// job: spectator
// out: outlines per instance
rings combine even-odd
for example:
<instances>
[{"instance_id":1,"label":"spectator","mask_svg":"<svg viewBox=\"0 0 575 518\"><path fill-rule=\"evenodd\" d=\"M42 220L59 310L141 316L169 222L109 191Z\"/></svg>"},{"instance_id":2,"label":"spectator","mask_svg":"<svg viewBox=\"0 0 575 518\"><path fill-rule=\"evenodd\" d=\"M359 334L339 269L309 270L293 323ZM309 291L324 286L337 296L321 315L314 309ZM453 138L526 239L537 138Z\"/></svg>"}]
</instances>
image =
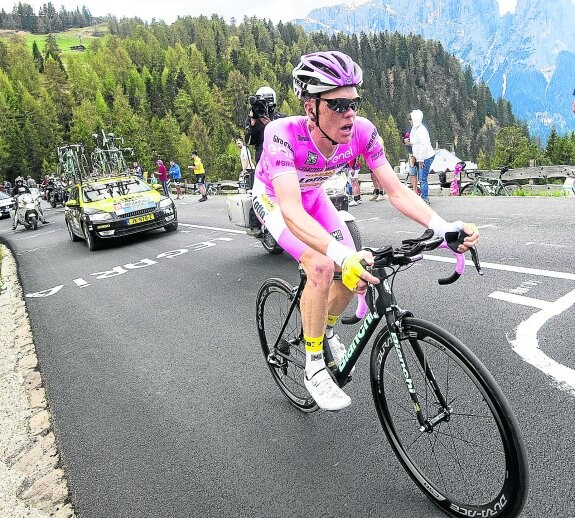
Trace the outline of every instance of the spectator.
<instances>
[{"instance_id":1,"label":"spectator","mask_svg":"<svg viewBox=\"0 0 575 518\"><path fill-rule=\"evenodd\" d=\"M349 174L352 192L352 199L349 204L352 206L357 205L361 203L361 192L359 180L360 164L359 157L357 157L349 162Z\"/></svg>"},{"instance_id":2,"label":"spectator","mask_svg":"<svg viewBox=\"0 0 575 518\"><path fill-rule=\"evenodd\" d=\"M29 175L28 175L26 183L29 188L36 188L37 186L37 184L35 180Z\"/></svg>"},{"instance_id":3,"label":"spectator","mask_svg":"<svg viewBox=\"0 0 575 518\"><path fill-rule=\"evenodd\" d=\"M181 171L179 165L172 160L170 162L169 176L171 176L174 181L174 183L176 190L176 195L177 193L176 199L180 199L184 197L181 188Z\"/></svg>"},{"instance_id":4,"label":"spectator","mask_svg":"<svg viewBox=\"0 0 575 518\"><path fill-rule=\"evenodd\" d=\"M205 171L201 160L199 156L197 151L192 151L192 155L193 165L188 166L188 168L192 169L195 175L195 182L199 189L202 196L198 201L203 202L207 200L207 193L205 183Z\"/></svg>"},{"instance_id":5,"label":"spectator","mask_svg":"<svg viewBox=\"0 0 575 518\"><path fill-rule=\"evenodd\" d=\"M239 184L240 188L244 188L246 192L251 188L253 181L254 166L249 148L243 144L243 140L239 138L236 140L236 144L240 150L240 158L242 169L239 179Z\"/></svg>"},{"instance_id":6,"label":"spectator","mask_svg":"<svg viewBox=\"0 0 575 518\"><path fill-rule=\"evenodd\" d=\"M168 185L169 180L167 171L165 166L162 160L157 160L158 170L157 168L158 181L161 183L165 196L170 196L169 189L169 183Z\"/></svg>"},{"instance_id":7,"label":"spectator","mask_svg":"<svg viewBox=\"0 0 575 518\"><path fill-rule=\"evenodd\" d=\"M143 179L143 174L142 169L138 162L134 160L133 165L133 171L135 176L140 179Z\"/></svg>"},{"instance_id":8,"label":"spectator","mask_svg":"<svg viewBox=\"0 0 575 518\"><path fill-rule=\"evenodd\" d=\"M410 138L410 132L405 132L402 137L403 142L406 147L406 150L408 154L407 169L408 175L410 182L412 190L417 193L418 173L418 169L416 160L413 154Z\"/></svg>"},{"instance_id":9,"label":"spectator","mask_svg":"<svg viewBox=\"0 0 575 518\"><path fill-rule=\"evenodd\" d=\"M421 192L421 197L429 206L429 194L428 177L430 169L435 153L430 141L429 133L426 127L423 123L423 114L421 110L413 110L409 116L412 125L409 138L413 153L418 164L419 169L418 173Z\"/></svg>"}]
</instances>

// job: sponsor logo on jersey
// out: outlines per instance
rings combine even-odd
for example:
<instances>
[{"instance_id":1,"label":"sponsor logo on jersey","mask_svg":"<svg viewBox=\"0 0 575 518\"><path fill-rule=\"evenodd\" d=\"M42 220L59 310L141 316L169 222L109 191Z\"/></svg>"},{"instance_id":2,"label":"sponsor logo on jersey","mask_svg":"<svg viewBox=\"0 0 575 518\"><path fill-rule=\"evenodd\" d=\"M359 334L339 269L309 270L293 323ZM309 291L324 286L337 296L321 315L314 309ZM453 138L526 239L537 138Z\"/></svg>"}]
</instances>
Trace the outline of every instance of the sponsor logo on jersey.
<instances>
[{"instance_id":1,"label":"sponsor logo on jersey","mask_svg":"<svg viewBox=\"0 0 575 518\"><path fill-rule=\"evenodd\" d=\"M285 141L276 135L274 135L273 138L273 142L280 144L280 145L285 147L290 150L293 155L293 149L288 141Z\"/></svg>"},{"instance_id":2,"label":"sponsor logo on jersey","mask_svg":"<svg viewBox=\"0 0 575 518\"><path fill-rule=\"evenodd\" d=\"M322 167L311 167L301 166L298 171L314 173L317 172L321 172L325 169Z\"/></svg>"},{"instance_id":3,"label":"sponsor logo on jersey","mask_svg":"<svg viewBox=\"0 0 575 518\"><path fill-rule=\"evenodd\" d=\"M374 129L366 146L366 151L368 151L372 149L376 140L378 136L378 133L376 129Z\"/></svg>"},{"instance_id":4,"label":"sponsor logo on jersey","mask_svg":"<svg viewBox=\"0 0 575 518\"><path fill-rule=\"evenodd\" d=\"M297 136L298 140L299 141L303 142L307 142L309 141L309 137L300 135Z\"/></svg>"},{"instance_id":5,"label":"sponsor logo on jersey","mask_svg":"<svg viewBox=\"0 0 575 518\"><path fill-rule=\"evenodd\" d=\"M374 161L381 157L383 154L384 156L384 151L385 150L381 149L379 150L370 156L371 160Z\"/></svg>"},{"instance_id":6,"label":"sponsor logo on jersey","mask_svg":"<svg viewBox=\"0 0 575 518\"><path fill-rule=\"evenodd\" d=\"M277 168L278 166L285 167L294 167L294 162L292 161L280 160L276 160L275 165Z\"/></svg>"},{"instance_id":7,"label":"sponsor logo on jersey","mask_svg":"<svg viewBox=\"0 0 575 518\"><path fill-rule=\"evenodd\" d=\"M310 151L308 151L308 154L306 159L305 164L309 164L312 165L317 163L318 159L318 154Z\"/></svg>"},{"instance_id":8,"label":"sponsor logo on jersey","mask_svg":"<svg viewBox=\"0 0 575 518\"><path fill-rule=\"evenodd\" d=\"M352 158L353 154L352 149L350 148L346 150L346 151L334 156L330 159L331 164L336 164L343 161L348 161Z\"/></svg>"}]
</instances>

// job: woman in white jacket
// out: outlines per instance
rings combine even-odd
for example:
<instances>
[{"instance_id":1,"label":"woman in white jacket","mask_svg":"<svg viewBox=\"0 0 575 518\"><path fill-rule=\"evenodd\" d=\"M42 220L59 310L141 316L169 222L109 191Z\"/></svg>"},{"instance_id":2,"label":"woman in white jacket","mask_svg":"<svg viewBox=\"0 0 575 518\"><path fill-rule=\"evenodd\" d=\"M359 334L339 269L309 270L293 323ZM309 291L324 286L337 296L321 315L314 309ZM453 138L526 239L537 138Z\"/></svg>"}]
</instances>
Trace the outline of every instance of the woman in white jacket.
<instances>
[{"instance_id":1,"label":"woman in white jacket","mask_svg":"<svg viewBox=\"0 0 575 518\"><path fill-rule=\"evenodd\" d=\"M412 126L410 132L410 143L412 147L412 152L419 166L419 170L418 174L420 185L422 199L429 205L428 193L429 195L428 177L430 169L435 153L433 146L431 145L429 133L423 122L423 114L421 110L413 110L409 116Z\"/></svg>"}]
</instances>

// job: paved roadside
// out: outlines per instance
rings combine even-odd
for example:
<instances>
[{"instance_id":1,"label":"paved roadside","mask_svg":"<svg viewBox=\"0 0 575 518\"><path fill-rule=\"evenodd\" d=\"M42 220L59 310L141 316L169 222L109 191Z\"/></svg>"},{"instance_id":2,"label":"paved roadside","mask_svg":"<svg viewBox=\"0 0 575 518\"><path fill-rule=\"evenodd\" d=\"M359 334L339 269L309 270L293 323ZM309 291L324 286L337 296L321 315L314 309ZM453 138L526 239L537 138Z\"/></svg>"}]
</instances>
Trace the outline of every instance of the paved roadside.
<instances>
[{"instance_id":1,"label":"paved roadside","mask_svg":"<svg viewBox=\"0 0 575 518\"><path fill-rule=\"evenodd\" d=\"M18 279L16 263L8 248L1 244L3 257L0 272L3 288L0 294L0 518L70 518L76 516L69 502L68 489L59 456L41 376L37 363L33 339L24 300Z\"/></svg>"}]
</instances>

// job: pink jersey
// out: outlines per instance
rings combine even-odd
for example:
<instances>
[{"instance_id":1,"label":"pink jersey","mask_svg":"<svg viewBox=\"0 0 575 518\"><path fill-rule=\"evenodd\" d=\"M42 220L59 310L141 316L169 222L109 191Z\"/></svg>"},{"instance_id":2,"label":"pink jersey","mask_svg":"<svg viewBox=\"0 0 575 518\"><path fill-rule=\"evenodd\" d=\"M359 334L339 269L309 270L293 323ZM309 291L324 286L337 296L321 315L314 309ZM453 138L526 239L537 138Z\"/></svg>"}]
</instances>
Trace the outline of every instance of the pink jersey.
<instances>
[{"instance_id":1,"label":"pink jersey","mask_svg":"<svg viewBox=\"0 0 575 518\"><path fill-rule=\"evenodd\" d=\"M266 194L274 194L272 180L280 175L297 173L302 192L315 190L340 169L346 168L351 160L361 155L371 170L387 162L384 149L376 128L370 121L362 117L355 117L352 139L348 144L339 144L332 156L327 158L322 155L312 140L306 116L294 116L278 119L266 124L262 155L256 168L255 178L265 185Z\"/></svg>"}]
</instances>

